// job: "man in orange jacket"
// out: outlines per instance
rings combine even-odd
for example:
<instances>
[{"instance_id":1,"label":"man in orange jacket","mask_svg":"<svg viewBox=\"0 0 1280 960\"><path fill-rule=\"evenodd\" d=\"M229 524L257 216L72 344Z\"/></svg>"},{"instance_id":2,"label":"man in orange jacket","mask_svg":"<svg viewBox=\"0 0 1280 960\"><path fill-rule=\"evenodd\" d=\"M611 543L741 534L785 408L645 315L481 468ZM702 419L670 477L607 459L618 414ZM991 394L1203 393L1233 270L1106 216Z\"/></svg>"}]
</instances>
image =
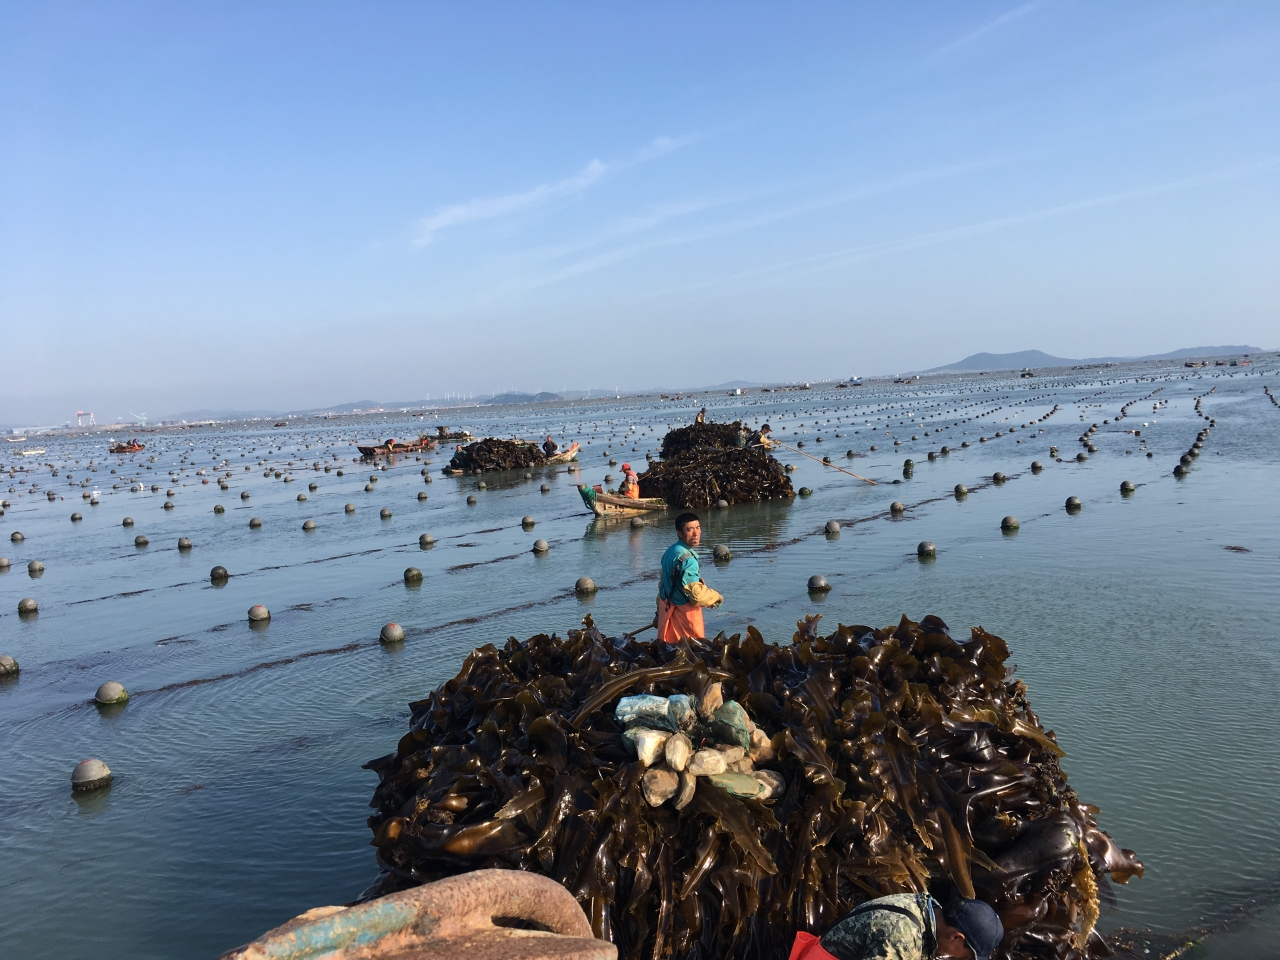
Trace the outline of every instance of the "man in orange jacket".
<instances>
[{"instance_id":1,"label":"man in orange jacket","mask_svg":"<svg viewBox=\"0 0 1280 960\"><path fill-rule=\"evenodd\" d=\"M636 499L640 499L640 491L639 478L628 463L624 463L621 468L623 473L623 479L618 489L619 494L631 498Z\"/></svg>"}]
</instances>

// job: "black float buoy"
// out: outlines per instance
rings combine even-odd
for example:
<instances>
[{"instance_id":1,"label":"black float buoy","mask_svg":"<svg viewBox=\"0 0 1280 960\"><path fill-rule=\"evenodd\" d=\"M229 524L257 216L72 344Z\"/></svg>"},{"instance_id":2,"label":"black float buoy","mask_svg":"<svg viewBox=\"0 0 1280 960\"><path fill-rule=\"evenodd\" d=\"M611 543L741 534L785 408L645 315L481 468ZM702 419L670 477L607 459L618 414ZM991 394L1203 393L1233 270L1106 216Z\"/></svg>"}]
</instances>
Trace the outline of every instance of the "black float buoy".
<instances>
[{"instance_id":1,"label":"black float buoy","mask_svg":"<svg viewBox=\"0 0 1280 960\"><path fill-rule=\"evenodd\" d=\"M997 472L992 476L993 483L998 485L1003 484L1006 480L1006 476L1001 472Z\"/></svg>"},{"instance_id":2,"label":"black float buoy","mask_svg":"<svg viewBox=\"0 0 1280 960\"><path fill-rule=\"evenodd\" d=\"M1124 495L1132 495L1136 489L1134 484L1130 481L1126 480L1120 484L1120 492Z\"/></svg>"},{"instance_id":3,"label":"black float buoy","mask_svg":"<svg viewBox=\"0 0 1280 960\"><path fill-rule=\"evenodd\" d=\"M1016 517L1009 515L1003 518L1001 522L1001 527L1002 531L1009 532L1016 531L1021 527Z\"/></svg>"},{"instance_id":4,"label":"black float buoy","mask_svg":"<svg viewBox=\"0 0 1280 960\"><path fill-rule=\"evenodd\" d=\"M303 522L302 528L304 531L309 532L316 530L316 525L315 521L310 519Z\"/></svg>"},{"instance_id":5,"label":"black float buoy","mask_svg":"<svg viewBox=\"0 0 1280 960\"><path fill-rule=\"evenodd\" d=\"M574 591L577 595L582 596L593 594L597 591L597 587L592 579L584 576L579 578L575 583Z\"/></svg>"},{"instance_id":6,"label":"black float buoy","mask_svg":"<svg viewBox=\"0 0 1280 960\"><path fill-rule=\"evenodd\" d=\"M893 501L890 506L890 513L895 516L901 516L905 511L905 505L898 501Z\"/></svg>"},{"instance_id":7,"label":"black float buoy","mask_svg":"<svg viewBox=\"0 0 1280 960\"><path fill-rule=\"evenodd\" d=\"M402 642L405 638L405 631L400 625L394 622L389 622L381 629L379 637L380 641L385 644L392 644Z\"/></svg>"},{"instance_id":8,"label":"black float buoy","mask_svg":"<svg viewBox=\"0 0 1280 960\"><path fill-rule=\"evenodd\" d=\"M961 483L957 483L953 489L954 496L958 499L966 497L968 492L967 487Z\"/></svg>"},{"instance_id":9,"label":"black float buoy","mask_svg":"<svg viewBox=\"0 0 1280 960\"><path fill-rule=\"evenodd\" d=\"M178 539L178 549L181 551L190 551L193 547L192 541L189 538L183 537Z\"/></svg>"},{"instance_id":10,"label":"black float buoy","mask_svg":"<svg viewBox=\"0 0 1280 960\"><path fill-rule=\"evenodd\" d=\"M532 551L536 554L542 554L549 551L549 545L547 541L543 539L536 539L532 547Z\"/></svg>"},{"instance_id":11,"label":"black float buoy","mask_svg":"<svg viewBox=\"0 0 1280 960\"><path fill-rule=\"evenodd\" d=\"M420 583L423 579L423 572L418 568L412 566L405 569L403 576L405 584Z\"/></svg>"},{"instance_id":12,"label":"black float buoy","mask_svg":"<svg viewBox=\"0 0 1280 960\"><path fill-rule=\"evenodd\" d=\"M422 533L419 538L419 547L425 549L433 545L435 541L433 536L428 533Z\"/></svg>"},{"instance_id":13,"label":"black float buoy","mask_svg":"<svg viewBox=\"0 0 1280 960\"><path fill-rule=\"evenodd\" d=\"M392 511L388 508L383 507L380 511L380 518L384 520L392 518Z\"/></svg>"},{"instance_id":14,"label":"black float buoy","mask_svg":"<svg viewBox=\"0 0 1280 960\"><path fill-rule=\"evenodd\" d=\"M824 593L829 592L831 588L826 578L820 575L813 575L808 579L807 586L808 591L812 593Z\"/></svg>"},{"instance_id":15,"label":"black float buoy","mask_svg":"<svg viewBox=\"0 0 1280 960\"><path fill-rule=\"evenodd\" d=\"M249 522L249 527L252 529L256 529L261 528L262 524L261 519L254 517Z\"/></svg>"},{"instance_id":16,"label":"black float buoy","mask_svg":"<svg viewBox=\"0 0 1280 960\"><path fill-rule=\"evenodd\" d=\"M136 547L146 547L149 542L147 537L143 535L137 535L134 542Z\"/></svg>"},{"instance_id":17,"label":"black float buoy","mask_svg":"<svg viewBox=\"0 0 1280 960\"><path fill-rule=\"evenodd\" d=\"M1068 513L1072 513L1079 512L1082 507L1082 503L1079 497L1072 496L1068 498L1065 503L1065 508Z\"/></svg>"},{"instance_id":18,"label":"black float buoy","mask_svg":"<svg viewBox=\"0 0 1280 960\"><path fill-rule=\"evenodd\" d=\"M842 528L837 520L828 520L824 527L824 532L828 535L838 534Z\"/></svg>"},{"instance_id":19,"label":"black float buoy","mask_svg":"<svg viewBox=\"0 0 1280 960\"><path fill-rule=\"evenodd\" d=\"M936 547L934 543L930 541L921 541L917 547L917 558L932 558L936 556Z\"/></svg>"},{"instance_id":20,"label":"black float buoy","mask_svg":"<svg viewBox=\"0 0 1280 960\"><path fill-rule=\"evenodd\" d=\"M732 553L729 547L723 544L719 544L714 547L712 552L713 560L718 563L729 562L732 558Z\"/></svg>"},{"instance_id":21,"label":"black float buoy","mask_svg":"<svg viewBox=\"0 0 1280 960\"><path fill-rule=\"evenodd\" d=\"M227 570L224 566L219 565L213 567L210 572L210 579L212 583L225 583L229 578L229 574Z\"/></svg>"},{"instance_id":22,"label":"black float buoy","mask_svg":"<svg viewBox=\"0 0 1280 960\"><path fill-rule=\"evenodd\" d=\"M1043 466L1041 462L1037 460L1032 462L1031 469L1033 473L1038 473L1043 470Z\"/></svg>"}]
</instances>

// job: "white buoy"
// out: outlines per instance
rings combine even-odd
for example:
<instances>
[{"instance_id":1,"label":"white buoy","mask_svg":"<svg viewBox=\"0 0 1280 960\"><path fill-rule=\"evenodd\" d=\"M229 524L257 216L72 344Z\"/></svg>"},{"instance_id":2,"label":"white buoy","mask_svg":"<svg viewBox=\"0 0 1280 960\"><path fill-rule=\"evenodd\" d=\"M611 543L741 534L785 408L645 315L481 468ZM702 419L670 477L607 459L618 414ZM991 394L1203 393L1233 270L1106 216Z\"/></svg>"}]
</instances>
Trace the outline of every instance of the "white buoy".
<instances>
[{"instance_id":1,"label":"white buoy","mask_svg":"<svg viewBox=\"0 0 1280 960\"><path fill-rule=\"evenodd\" d=\"M74 769L71 776L71 784L74 792L86 792L103 788L109 785L112 779L112 773L104 762L95 758L82 760Z\"/></svg>"},{"instance_id":2,"label":"white buoy","mask_svg":"<svg viewBox=\"0 0 1280 960\"><path fill-rule=\"evenodd\" d=\"M123 703L129 699L129 694L121 683L114 681L108 681L100 685L95 694L94 701L99 704L104 705Z\"/></svg>"}]
</instances>

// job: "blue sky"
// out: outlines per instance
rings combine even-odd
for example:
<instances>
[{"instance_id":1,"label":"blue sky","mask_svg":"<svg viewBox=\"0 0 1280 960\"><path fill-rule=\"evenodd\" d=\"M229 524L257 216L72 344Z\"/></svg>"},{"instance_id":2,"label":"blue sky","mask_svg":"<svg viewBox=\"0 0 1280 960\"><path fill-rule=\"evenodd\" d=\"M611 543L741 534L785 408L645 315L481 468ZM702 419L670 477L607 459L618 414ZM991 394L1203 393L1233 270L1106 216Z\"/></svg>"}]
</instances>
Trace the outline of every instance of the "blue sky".
<instances>
[{"instance_id":1,"label":"blue sky","mask_svg":"<svg viewBox=\"0 0 1280 960\"><path fill-rule=\"evenodd\" d=\"M63 421L79 407L110 417L133 411L274 408L512 389L685 386L735 380L813 379L930 367L982 350L1042 349L1063 356L1148 353L1207 343L1280 344L1280 4L1209 3L625 4L5 3L0 15L0 422Z\"/></svg>"}]
</instances>

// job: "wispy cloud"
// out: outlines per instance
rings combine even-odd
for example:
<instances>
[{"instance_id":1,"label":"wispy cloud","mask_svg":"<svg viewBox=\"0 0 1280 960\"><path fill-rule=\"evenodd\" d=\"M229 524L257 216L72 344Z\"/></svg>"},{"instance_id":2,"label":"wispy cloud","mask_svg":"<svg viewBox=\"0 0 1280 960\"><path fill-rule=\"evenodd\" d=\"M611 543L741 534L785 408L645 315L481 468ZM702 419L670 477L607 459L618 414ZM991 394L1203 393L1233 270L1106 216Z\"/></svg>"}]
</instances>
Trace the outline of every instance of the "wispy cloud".
<instances>
[{"instance_id":1,"label":"wispy cloud","mask_svg":"<svg viewBox=\"0 0 1280 960\"><path fill-rule=\"evenodd\" d=\"M770 278L775 281L784 277L791 280L898 253L940 245L1090 210L1157 196L1177 193L1271 170L1280 165L1280 157L1139 188L1091 197L1026 212L900 238L855 246L773 264L661 291L663 295L709 286Z\"/></svg>"},{"instance_id":2,"label":"wispy cloud","mask_svg":"<svg viewBox=\"0 0 1280 960\"><path fill-rule=\"evenodd\" d=\"M1043 4L1039 0L1034 0L1010 10L954 41L945 45L934 52L930 59L938 59L970 45L1022 18L1033 12Z\"/></svg>"},{"instance_id":3,"label":"wispy cloud","mask_svg":"<svg viewBox=\"0 0 1280 960\"><path fill-rule=\"evenodd\" d=\"M477 222L500 218L524 212L584 192L610 173L661 157L691 142L693 137L677 138L659 137L624 159L609 162L593 159L577 172L560 180L538 185L525 191L503 195L473 199L464 203L447 206L418 221L413 245L420 248L431 243L442 230Z\"/></svg>"},{"instance_id":4,"label":"wispy cloud","mask_svg":"<svg viewBox=\"0 0 1280 960\"><path fill-rule=\"evenodd\" d=\"M776 223L882 195L949 178L1008 162L1004 160L984 160L916 171L798 203L689 228L681 232L654 237L591 254L550 272L530 285L541 286L572 278L617 264L651 250L710 240L768 226ZM680 214L696 212L730 201L691 204L686 208L676 208ZM566 253L579 253L587 247L580 246ZM656 217L653 225L668 218ZM605 242L585 246L605 246Z\"/></svg>"}]
</instances>

